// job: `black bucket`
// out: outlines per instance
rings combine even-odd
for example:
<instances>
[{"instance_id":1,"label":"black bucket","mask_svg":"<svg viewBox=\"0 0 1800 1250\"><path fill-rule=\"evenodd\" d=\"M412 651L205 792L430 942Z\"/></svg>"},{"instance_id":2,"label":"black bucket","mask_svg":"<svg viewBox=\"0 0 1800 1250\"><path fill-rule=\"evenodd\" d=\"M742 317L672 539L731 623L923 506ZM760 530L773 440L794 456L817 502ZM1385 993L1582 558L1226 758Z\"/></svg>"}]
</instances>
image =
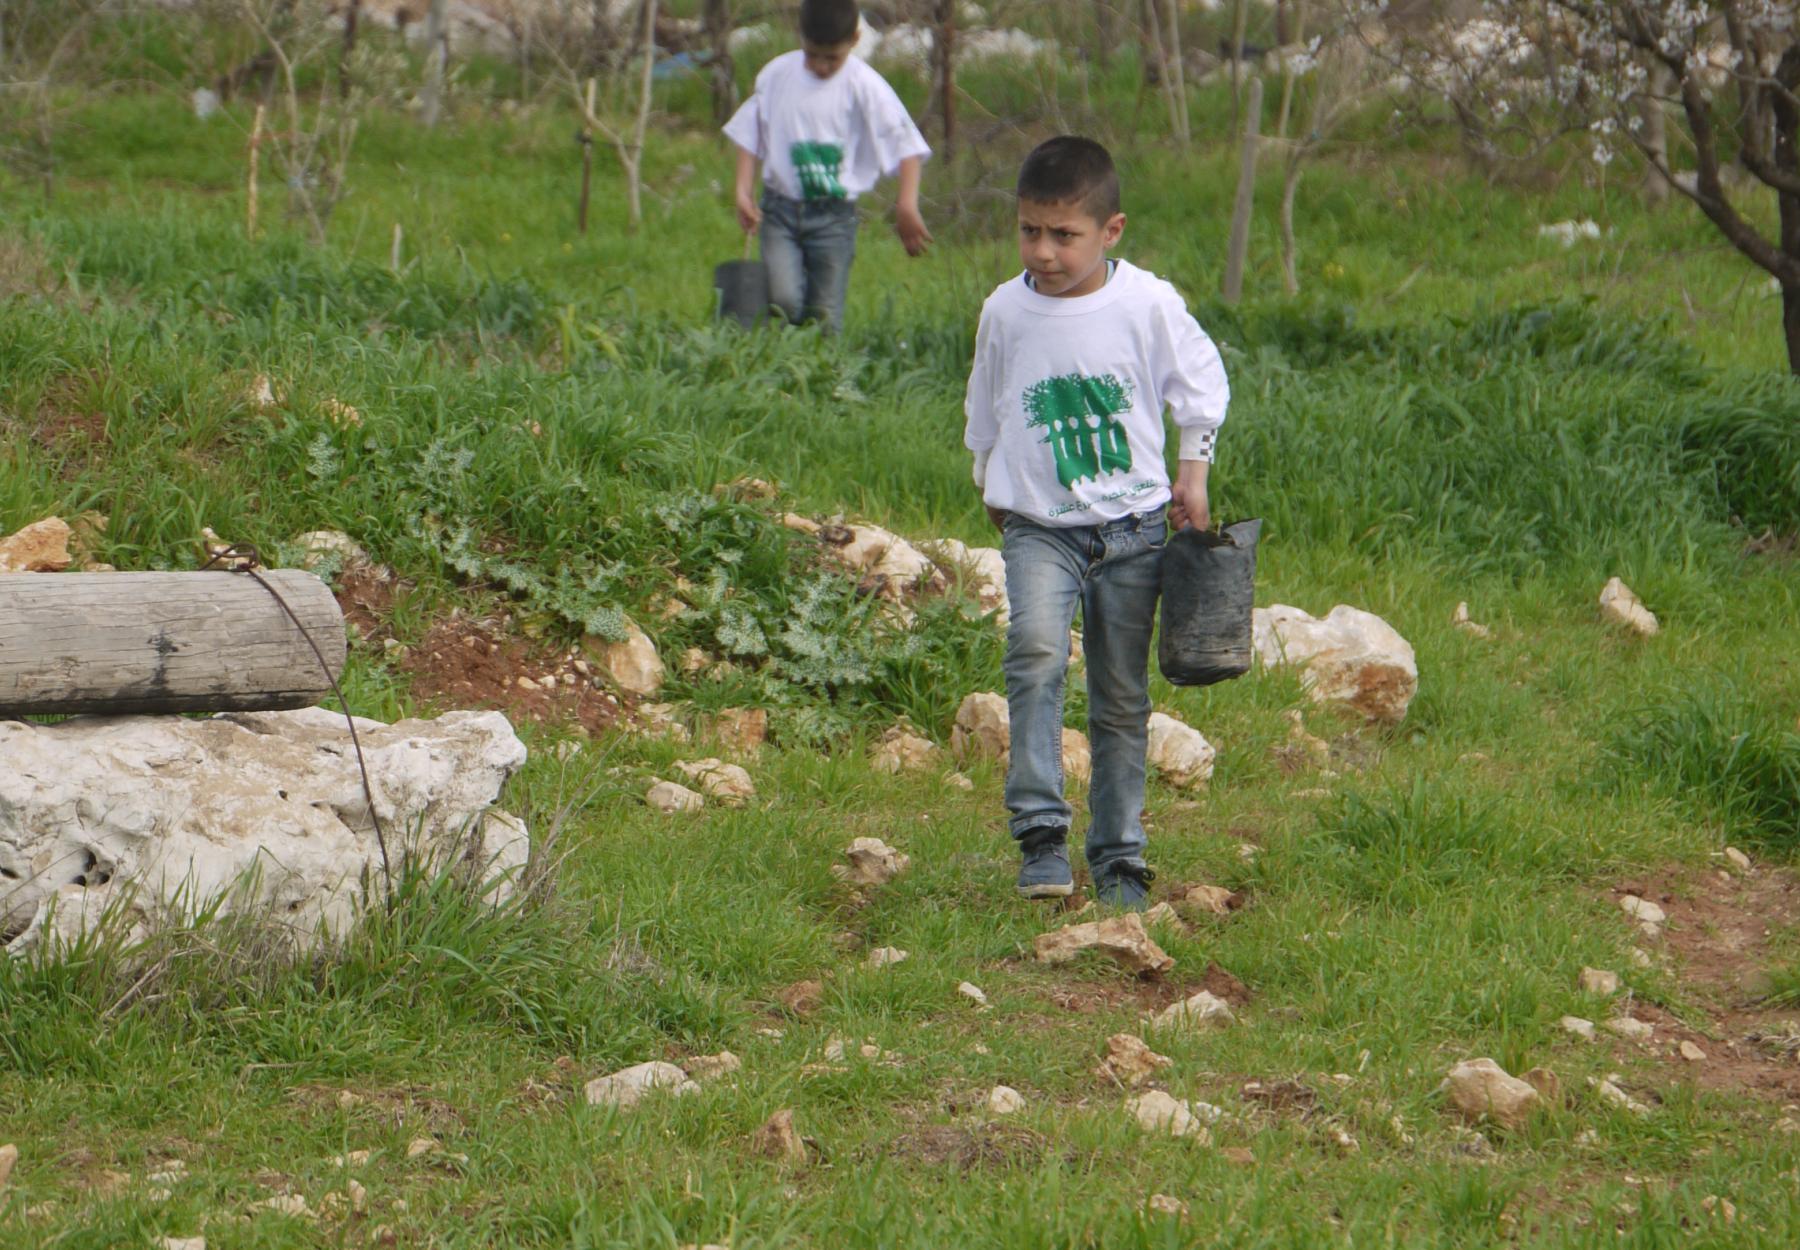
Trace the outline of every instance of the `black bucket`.
<instances>
[{"instance_id":1,"label":"black bucket","mask_svg":"<svg viewBox=\"0 0 1800 1250\"><path fill-rule=\"evenodd\" d=\"M721 320L732 320L747 329L755 327L768 317L770 302L767 266L759 260L744 259L722 263L715 268L714 285L717 298L717 317Z\"/></svg>"},{"instance_id":2,"label":"black bucket","mask_svg":"<svg viewBox=\"0 0 1800 1250\"><path fill-rule=\"evenodd\" d=\"M1176 686L1204 686L1244 675L1251 666L1255 560L1261 520L1250 518L1216 532L1183 528L1165 544L1162 565L1161 621L1158 660L1163 677Z\"/></svg>"}]
</instances>

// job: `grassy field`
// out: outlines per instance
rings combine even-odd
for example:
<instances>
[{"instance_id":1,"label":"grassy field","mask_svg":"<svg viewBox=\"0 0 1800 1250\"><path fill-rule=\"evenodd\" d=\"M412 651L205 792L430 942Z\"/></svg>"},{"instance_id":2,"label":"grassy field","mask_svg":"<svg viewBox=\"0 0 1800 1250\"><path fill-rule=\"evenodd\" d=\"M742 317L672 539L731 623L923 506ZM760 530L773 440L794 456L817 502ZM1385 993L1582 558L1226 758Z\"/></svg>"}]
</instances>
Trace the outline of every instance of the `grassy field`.
<instances>
[{"instance_id":1,"label":"grassy field","mask_svg":"<svg viewBox=\"0 0 1800 1250\"><path fill-rule=\"evenodd\" d=\"M150 983L114 948L0 966L0 1134L22 1157L0 1200L0 1244L101 1248L205 1234L208 1246L944 1247L1791 1246L1800 1230L1800 1066L1793 1059L1799 962L1800 586L1788 539L1800 528L1800 389L1778 370L1777 316L1758 279L1680 204L1653 212L1572 172L1531 191L1476 179L1439 151L1348 150L1309 173L1301 201L1302 298L1281 299L1267 221L1243 306L1214 301L1231 183L1216 94L1193 154L1145 136L1127 152L1128 256L1179 281L1226 350L1235 393L1216 468L1215 512L1267 519L1257 602L1376 611L1417 648L1421 692L1398 730L1365 730L1313 709L1291 674L1263 672L1209 691L1153 690L1221 751L1208 790L1151 789L1157 896L1197 881L1238 890L1242 908L1155 931L1176 968L1143 982L1100 962L1038 966L1030 940L1065 917L1014 898L998 772L970 765L971 790L868 768L870 741L902 714L941 743L964 694L1000 688L998 635L955 597L924 605L914 630L889 630L780 512L862 516L915 536L989 541L960 447L960 395L979 298L1011 268L1002 171L1031 136L1015 125L926 187L939 248L922 262L867 225L844 339L723 333L708 324L710 266L735 254L719 146L673 121L651 146L649 221L632 237L604 195L591 234L574 235L568 117L467 104L439 135L373 112L327 244L241 237L242 116L198 122L169 96L121 92L71 107L50 202L28 181L0 185L0 532L50 513L110 515L102 557L123 568L194 568L202 525L280 556L296 532L343 528L404 579L377 632L414 647L458 608L533 656L636 618L670 657L691 646L734 662L721 677L673 674L666 695L690 712L766 706L775 742L747 762L760 793L746 808L668 819L641 804L643 787L708 747L519 718L533 755L506 798L563 857L545 893L496 915L443 881L415 881L329 963L274 967L234 934L174 938ZM1170 1092L1223 1108L1208 1145L1142 1133L1095 1069L1107 1037L1200 987L1231 999L1238 1022L1183 1036L1151 1033ZM1517 1133L1460 1126L1436 1089L1452 1062L1477 1055L1557 1072L1567 1097ZM581 1083L629 1063L739 1054L738 1077L621 1115L583 1106ZM352 646L350 703L382 718L446 708L374 634ZM864 833L911 854L912 869L887 887L855 894L829 868ZM1662 635L1641 641L1602 625L1594 600L1617 573L1662 617ZM1557 1021L1627 1011L1657 1026L1653 1043L1575 1040ZM751 1137L780 1108L815 1145L799 1165L756 1157ZM1672 920L1640 966L1619 893L1658 899ZM1539 223L1591 215L1611 233L1571 250L1535 237ZM1286 751L1291 709L1335 748L1325 767ZM1623 1004L1579 992L1584 965L1621 973ZM1612 1108L1587 1081L1613 1073L1649 1114ZM745 474L782 484L769 503L714 492ZM681 578L705 591L675 620L651 611ZM1028 1102L1004 1120L983 1110L1002 1082ZM1188 1203L1185 1222L1146 1210L1157 1192ZM282 394L266 411L246 399L258 374ZM304 1197L309 1216L256 1206L277 1194ZM1450 625L1463 599L1492 640ZM866 967L879 946L909 950L904 964ZM402 271L388 268L393 223L404 225ZM1727 844L1752 856L1751 872L1724 871Z\"/></svg>"}]
</instances>

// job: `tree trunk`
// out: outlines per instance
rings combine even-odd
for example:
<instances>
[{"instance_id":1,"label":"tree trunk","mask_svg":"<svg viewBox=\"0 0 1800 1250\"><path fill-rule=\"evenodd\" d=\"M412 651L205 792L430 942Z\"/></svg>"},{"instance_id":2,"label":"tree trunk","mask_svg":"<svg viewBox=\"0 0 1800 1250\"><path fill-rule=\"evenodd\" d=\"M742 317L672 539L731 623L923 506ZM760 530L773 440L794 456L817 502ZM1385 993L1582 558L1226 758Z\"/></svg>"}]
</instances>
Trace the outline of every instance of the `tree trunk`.
<instances>
[{"instance_id":1,"label":"tree trunk","mask_svg":"<svg viewBox=\"0 0 1800 1250\"><path fill-rule=\"evenodd\" d=\"M289 569L260 572L301 623L290 618L269 590L247 574L226 572L21 575L0 578L0 714L157 713L290 709L314 705L331 690L331 680L342 672L347 646L342 614L328 586L308 572ZM325 668L307 640L309 635L324 657Z\"/></svg>"},{"instance_id":2,"label":"tree trunk","mask_svg":"<svg viewBox=\"0 0 1800 1250\"><path fill-rule=\"evenodd\" d=\"M1250 80L1240 156L1240 169L1228 244L1226 267L1222 284L1222 295L1227 303L1236 303L1241 297L1243 271L1247 254L1254 190L1263 88L1260 77L1252 76Z\"/></svg>"},{"instance_id":3,"label":"tree trunk","mask_svg":"<svg viewBox=\"0 0 1800 1250\"><path fill-rule=\"evenodd\" d=\"M658 0L644 0L642 7L642 24L640 32L643 56L638 108L630 141L620 150L627 180L628 228L635 233L641 223L641 165L652 96L655 53L655 21Z\"/></svg>"},{"instance_id":4,"label":"tree trunk","mask_svg":"<svg viewBox=\"0 0 1800 1250\"><path fill-rule=\"evenodd\" d=\"M1094 38L1093 52L1090 59L1095 66L1103 71L1110 69L1114 45L1117 39L1117 15L1110 0L1095 0L1093 28Z\"/></svg>"},{"instance_id":5,"label":"tree trunk","mask_svg":"<svg viewBox=\"0 0 1800 1250\"><path fill-rule=\"evenodd\" d=\"M448 0L430 0L426 26L426 78L422 97L421 120L426 127L435 127L440 117L448 51L445 19Z\"/></svg>"},{"instance_id":6,"label":"tree trunk","mask_svg":"<svg viewBox=\"0 0 1800 1250\"><path fill-rule=\"evenodd\" d=\"M1168 0L1169 19L1167 47L1170 70L1170 87L1176 121L1178 139L1185 146L1190 143L1191 136L1180 28L1180 0Z\"/></svg>"},{"instance_id":7,"label":"tree trunk","mask_svg":"<svg viewBox=\"0 0 1800 1250\"><path fill-rule=\"evenodd\" d=\"M1651 158L1646 175L1644 189L1646 199L1652 203L1663 203L1667 198L1671 188L1660 172L1660 168L1668 168L1667 125L1666 107L1662 98L1671 90L1672 80L1669 70L1659 61L1651 61L1645 91L1639 102L1639 113L1643 122L1642 145Z\"/></svg>"},{"instance_id":8,"label":"tree trunk","mask_svg":"<svg viewBox=\"0 0 1800 1250\"><path fill-rule=\"evenodd\" d=\"M337 76L340 96L348 98L351 88L350 62L355 50L361 13L361 0L348 0L345 10L344 29L337 67Z\"/></svg>"},{"instance_id":9,"label":"tree trunk","mask_svg":"<svg viewBox=\"0 0 1800 1250\"><path fill-rule=\"evenodd\" d=\"M735 111L738 103L734 67L730 51L731 17L729 0L705 0L704 27L710 51L710 72L714 121L718 125L723 126Z\"/></svg>"},{"instance_id":10,"label":"tree trunk","mask_svg":"<svg viewBox=\"0 0 1800 1250\"><path fill-rule=\"evenodd\" d=\"M1800 42L1788 47L1778 65L1775 76L1779 91L1771 93L1774 137L1773 164L1778 172L1789 180L1800 181L1800 104L1795 94L1800 87ZM1794 190L1791 183L1777 192L1780 250L1793 268L1800 269L1800 191ZM1784 339L1791 373L1800 376L1800 281L1782 280Z\"/></svg>"},{"instance_id":11,"label":"tree trunk","mask_svg":"<svg viewBox=\"0 0 1800 1250\"><path fill-rule=\"evenodd\" d=\"M1297 147L1290 155L1285 175L1280 210L1280 228L1284 290L1289 297L1299 295L1297 273L1297 247L1293 222L1293 213L1297 190L1303 171L1303 152Z\"/></svg>"},{"instance_id":12,"label":"tree trunk","mask_svg":"<svg viewBox=\"0 0 1800 1250\"><path fill-rule=\"evenodd\" d=\"M1140 11L1140 29L1148 35L1147 45L1141 51L1143 81L1146 86L1161 88L1165 75L1165 66L1161 31L1160 0L1142 0Z\"/></svg>"},{"instance_id":13,"label":"tree trunk","mask_svg":"<svg viewBox=\"0 0 1800 1250\"><path fill-rule=\"evenodd\" d=\"M955 138L955 107L954 52L956 0L937 0L934 18L934 34L932 54L933 88L942 128L943 158L947 165L953 158Z\"/></svg>"},{"instance_id":14,"label":"tree trunk","mask_svg":"<svg viewBox=\"0 0 1800 1250\"><path fill-rule=\"evenodd\" d=\"M1790 370L1793 375L1800 376L1800 285L1784 285L1782 289L1784 338Z\"/></svg>"},{"instance_id":15,"label":"tree trunk","mask_svg":"<svg viewBox=\"0 0 1800 1250\"><path fill-rule=\"evenodd\" d=\"M1233 27L1231 50L1231 74L1233 109L1232 123L1235 128L1239 120L1242 103L1241 83L1243 58L1247 20L1247 0L1234 0Z\"/></svg>"}]
</instances>

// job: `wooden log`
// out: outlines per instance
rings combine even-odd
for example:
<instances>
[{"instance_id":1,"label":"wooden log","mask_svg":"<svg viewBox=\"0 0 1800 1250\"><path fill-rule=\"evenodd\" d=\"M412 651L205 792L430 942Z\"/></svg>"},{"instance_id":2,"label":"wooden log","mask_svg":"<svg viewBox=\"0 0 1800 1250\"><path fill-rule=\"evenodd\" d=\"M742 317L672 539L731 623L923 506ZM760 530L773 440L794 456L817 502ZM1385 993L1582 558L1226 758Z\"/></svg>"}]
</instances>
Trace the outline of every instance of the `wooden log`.
<instances>
[{"instance_id":1,"label":"wooden log","mask_svg":"<svg viewBox=\"0 0 1800 1250\"><path fill-rule=\"evenodd\" d=\"M105 714L284 710L310 706L329 693L331 684L310 644L270 591L248 574L231 572L82 573L0 575L0 715L100 713ZM312 637L335 678L342 671L348 647L343 617L330 588L312 573L292 569L260 571Z\"/></svg>"}]
</instances>

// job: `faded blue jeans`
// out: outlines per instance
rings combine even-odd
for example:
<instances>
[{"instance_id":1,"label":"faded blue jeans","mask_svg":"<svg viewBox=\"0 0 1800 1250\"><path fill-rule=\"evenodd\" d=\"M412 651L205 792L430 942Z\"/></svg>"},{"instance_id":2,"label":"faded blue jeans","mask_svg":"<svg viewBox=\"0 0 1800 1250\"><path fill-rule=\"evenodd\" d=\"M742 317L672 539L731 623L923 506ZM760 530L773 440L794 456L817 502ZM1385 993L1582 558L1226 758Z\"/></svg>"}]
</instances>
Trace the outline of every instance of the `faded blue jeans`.
<instances>
[{"instance_id":1,"label":"faded blue jeans","mask_svg":"<svg viewBox=\"0 0 1800 1250\"><path fill-rule=\"evenodd\" d=\"M794 200L765 189L760 200L763 214L760 235L761 255L767 269L771 302L794 324L813 319L822 320L828 333L841 329L858 223L855 201L840 199Z\"/></svg>"},{"instance_id":2,"label":"faded blue jeans","mask_svg":"<svg viewBox=\"0 0 1800 1250\"><path fill-rule=\"evenodd\" d=\"M1071 825L1072 808L1064 797L1061 746L1064 691L1074 613L1081 607L1088 690L1092 775L1085 851L1090 871L1125 860L1140 866L1147 838L1142 825L1149 713L1148 659L1160 590L1162 549L1167 533L1166 517L1160 508L1096 526L1046 527L1013 514L1006 520L1003 545L1010 612L1004 667L1011 726L1011 753L1005 796L1015 840L1037 828Z\"/></svg>"}]
</instances>

